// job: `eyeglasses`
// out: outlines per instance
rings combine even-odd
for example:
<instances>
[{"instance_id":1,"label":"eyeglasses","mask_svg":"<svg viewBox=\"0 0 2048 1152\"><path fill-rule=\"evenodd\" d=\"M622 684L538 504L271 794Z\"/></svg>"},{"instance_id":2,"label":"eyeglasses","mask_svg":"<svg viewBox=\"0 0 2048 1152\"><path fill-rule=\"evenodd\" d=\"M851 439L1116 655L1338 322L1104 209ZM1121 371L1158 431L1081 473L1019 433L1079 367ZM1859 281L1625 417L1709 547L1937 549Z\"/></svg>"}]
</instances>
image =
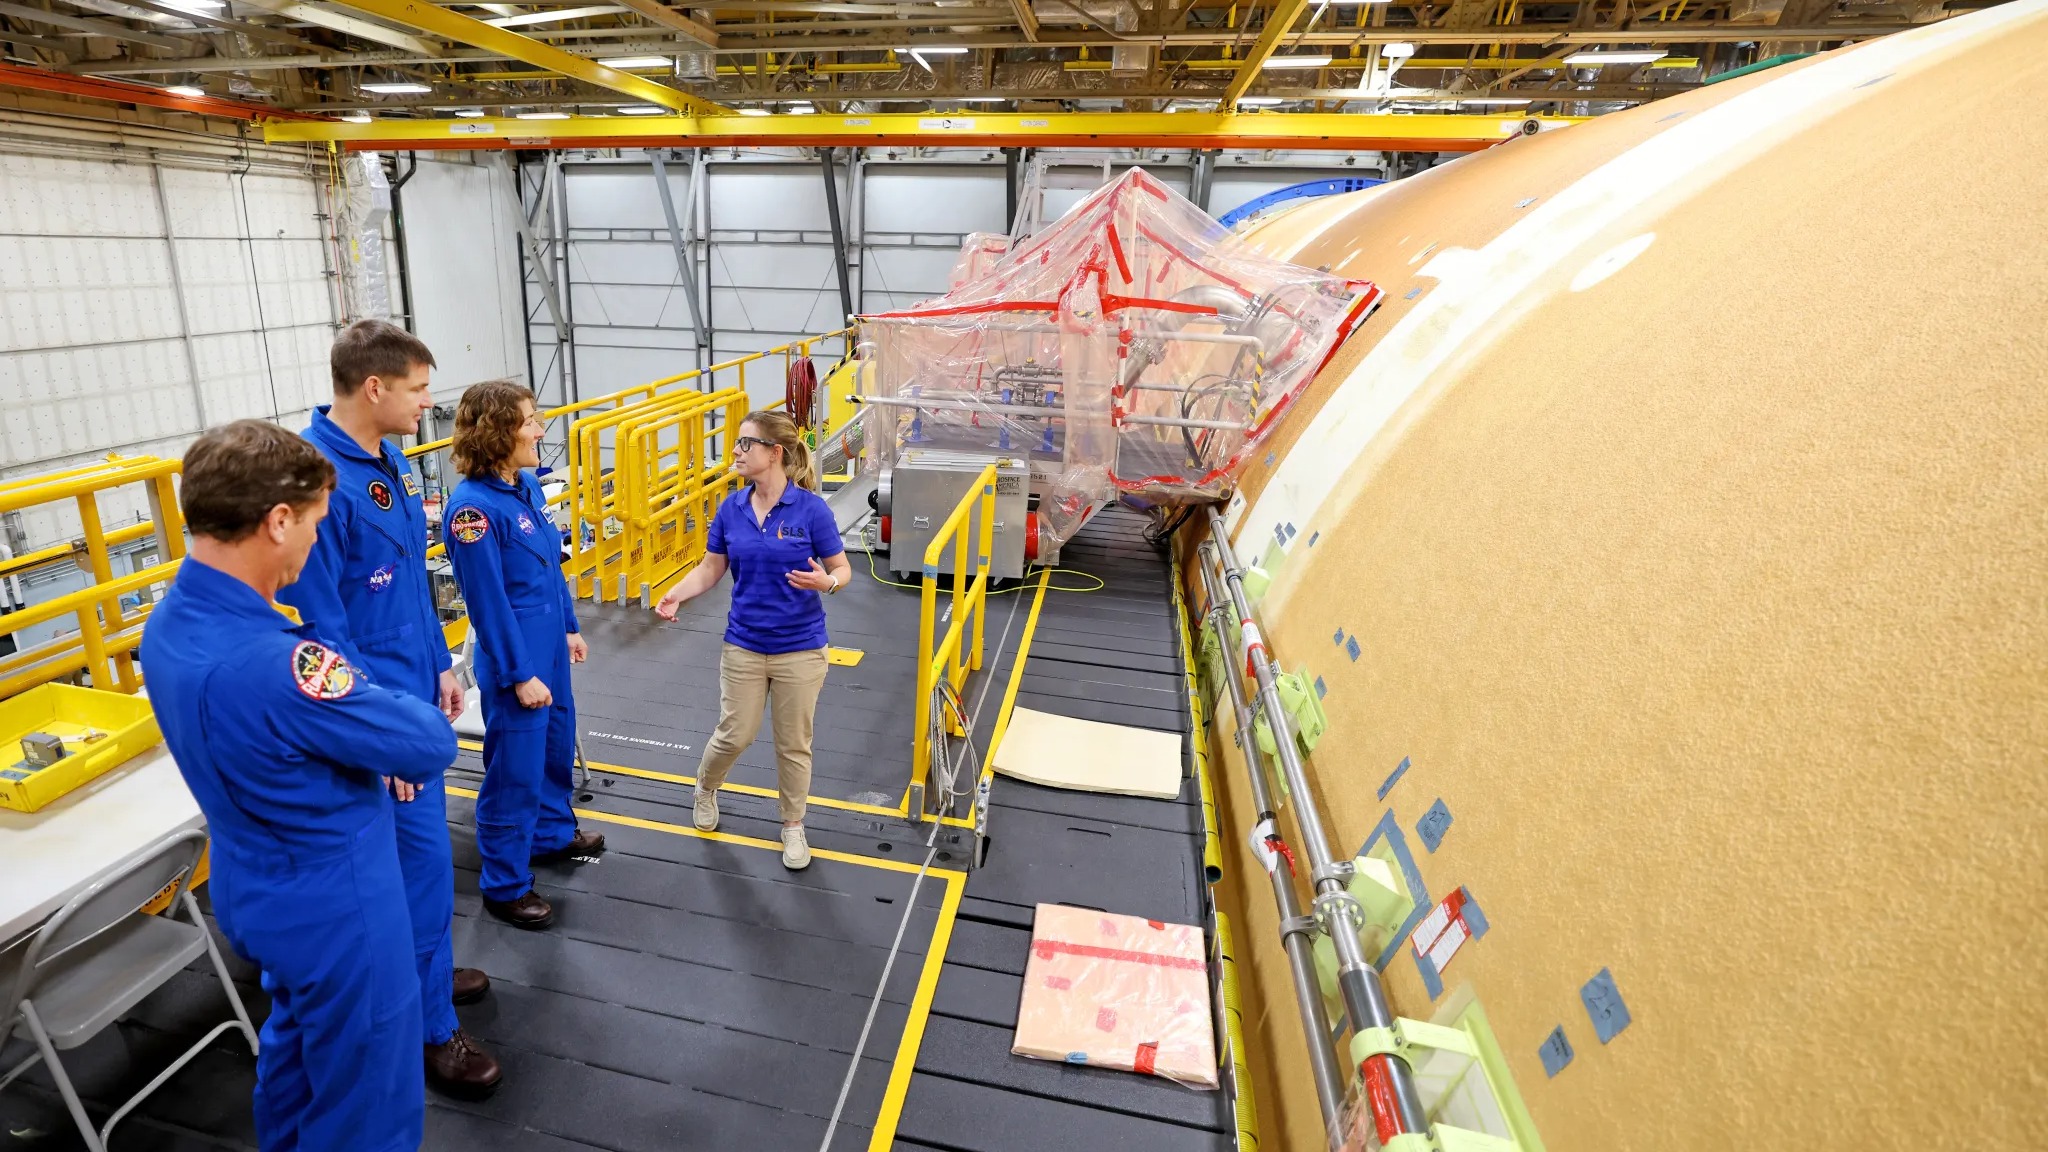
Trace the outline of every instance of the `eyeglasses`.
<instances>
[{"instance_id":1,"label":"eyeglasses","mask_svg":"<svg viewBox=\"0 0 2048 1152\"><path fill-rule=\"evenodd\" d=\"M768 446L772 442L753 437L743 436L736 439L733 446L736 453L741 453L749 451L754 448Z\"/></svg>"},{"instance_id":2,"label":"eyeglasses","mask_svg":"<svg viewBox=\"0 0 2048 1152\"><path fill-rule=\"evenodd\" d=\"M523 426L530 426L539 428L544 431L546 427L544 418L540 414L536 413L527 417L523 422Z\"/></svg>"}]
</instances>

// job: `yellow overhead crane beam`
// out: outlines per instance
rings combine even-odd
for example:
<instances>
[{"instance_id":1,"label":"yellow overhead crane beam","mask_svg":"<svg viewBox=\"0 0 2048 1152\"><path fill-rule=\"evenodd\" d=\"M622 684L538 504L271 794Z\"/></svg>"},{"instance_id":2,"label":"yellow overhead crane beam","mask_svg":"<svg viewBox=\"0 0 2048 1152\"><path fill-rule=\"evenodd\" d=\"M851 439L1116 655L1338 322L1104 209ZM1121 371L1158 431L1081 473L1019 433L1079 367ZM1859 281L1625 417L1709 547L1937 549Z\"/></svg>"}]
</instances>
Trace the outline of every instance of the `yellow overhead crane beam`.
<instances>
[{"instance_id":1,"label":"yellow overhead crane beam","mask_svg":"<svg viewBox=\"0 0 2048 1152\"><path fill-rule=\"evenodd\" d=\"M1266 15L1266 22L1259 38L1228 85L1221 101L1221 108L1231 110L1259 77L1261 70L1291 29L1296 19L1307 5L1307 0L1279 0Z\"/></svg>"},{"instance_id":2,"label":"yellow overhead crane beam","mask_svg":"<svg viewBox=\"0 0 2048 1152\"><path fill-rule=\"evenodd\" d=\"M515 118L384 120L363 124L334 121L272 121L263 126L268 143L336 142L348 149L405 151L443 149L773 146L860 147L882 146L1169 147L1220 149L1301 149L1472 152L1539 129L1575 123L1575 118L1518 116L1271 113L1180 113L917 114L628 117L578 117L532 122Z\"/></svg>"},{"instance_id":3,"label":"yellow overhead crane beam","mask_svg":"<svg viewBox=\"0 0 2048 1152\"><path fill-rule=\"evenodd\" d=\"M426 0L336 0L335 6L428 32L443 38L523 62L618 92L634 99L690 115L714 114L727 109L687 93L571 54L508 29L496 27Z\"/></svg>"}]
</instances>

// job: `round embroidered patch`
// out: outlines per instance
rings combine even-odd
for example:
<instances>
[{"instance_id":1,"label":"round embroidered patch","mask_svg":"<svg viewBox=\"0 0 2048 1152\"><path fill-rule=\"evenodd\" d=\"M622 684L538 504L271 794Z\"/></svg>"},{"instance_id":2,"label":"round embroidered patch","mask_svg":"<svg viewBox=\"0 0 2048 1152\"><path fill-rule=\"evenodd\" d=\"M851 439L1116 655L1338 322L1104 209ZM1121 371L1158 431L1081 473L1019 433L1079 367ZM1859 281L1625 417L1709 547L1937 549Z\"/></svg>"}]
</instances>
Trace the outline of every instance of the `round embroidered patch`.
<instances>
[{"instance_id":1,"label":"round embroidered patch","mask_svg":"<svg viewBox=\"0 0 2048 1152\"><path fill-rule=\"evenodd\" d=\"M489 522L485 514L475 507L465 507L456 512L450 523L450 532L457 541L467 544L473 544L482 539L488 532Z\"/></svg>"},{"instance_id":2,"label":"round embroidered patch","mask_svg":"<svg viewBox=\"0 0 2048 1152\"><path fill-rule=\"evenodd\" d=\"M354 671L340 655L316 642L306 641L296 646L292 654L292 669L295 682L302 693L315 700L330 701L347 696L352 690L355 680Z\"/></svg>"},{"instance_id":3,"label":"round embroidered patch","mask_svg":"<svg viewBox=\"0 0 2048 1152\"><path fill-rule=\"evenodd\" d=\"M393 494L389 485L380 480L372 480L368 486L368 494L377 507L381 510L389 510L393 503Z\"/></svg>"}]
</instances>

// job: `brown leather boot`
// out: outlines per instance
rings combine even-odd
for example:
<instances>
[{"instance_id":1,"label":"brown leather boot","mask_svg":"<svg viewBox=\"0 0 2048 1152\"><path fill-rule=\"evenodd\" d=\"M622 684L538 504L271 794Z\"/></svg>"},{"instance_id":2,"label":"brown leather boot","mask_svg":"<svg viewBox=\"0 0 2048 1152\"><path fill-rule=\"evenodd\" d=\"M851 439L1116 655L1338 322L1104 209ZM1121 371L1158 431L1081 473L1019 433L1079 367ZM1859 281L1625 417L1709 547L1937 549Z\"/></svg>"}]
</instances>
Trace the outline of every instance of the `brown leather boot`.
<instances>
[{"instance_id":1,"label":"brown leather boot","mask_svg":"<svg viewBox=\"0 0 2048 1152\"><path fill-rule=\"evenodd\" d=\"M556 849L531 856L531 863L544 864L565 861L576 857L592 855L604 851L605 841L603 834L589 832L579 828L568 844Z\"/></svg>"},{"instance_id":2,"label":"brown leather boot","mask_svg":"<svg viewBox=\"0 0 2048 1152\"><path fill-rule=\"evenodd\" d=\"M516 927L535 930L544 929L550 926L554 916L552 906L530 889L526 894L511 901L498 901L485 897L482 901L485 910L493 916Z\"/></svg>"},{"instance_id":3,"label":"brown leather boot","mask_svg":"<svg viewBox=\"0 0 2048 1152\"><path fill-rule=\"evenodd\" d=\"M437 1090L451 1096L466 1099L480 1099L491 1095L497 1087L502 1075L499 1062L474 1040L458 1029L445 1044L424 1046L425 1068L428 1083Z\"/></svg>"},{"instance_id":4,"label":"brown leather boot","mask_svg":"<svg viewBox=\"0 0 2048 1152\"><path fill-rule=\"evenodd\" d=\"M486 973L478 969L457 967L453 971L453 989L452 1002L456 1005L468 1005L480 1000L489 992L490 980Z\"/></svg>"}]
</instances>

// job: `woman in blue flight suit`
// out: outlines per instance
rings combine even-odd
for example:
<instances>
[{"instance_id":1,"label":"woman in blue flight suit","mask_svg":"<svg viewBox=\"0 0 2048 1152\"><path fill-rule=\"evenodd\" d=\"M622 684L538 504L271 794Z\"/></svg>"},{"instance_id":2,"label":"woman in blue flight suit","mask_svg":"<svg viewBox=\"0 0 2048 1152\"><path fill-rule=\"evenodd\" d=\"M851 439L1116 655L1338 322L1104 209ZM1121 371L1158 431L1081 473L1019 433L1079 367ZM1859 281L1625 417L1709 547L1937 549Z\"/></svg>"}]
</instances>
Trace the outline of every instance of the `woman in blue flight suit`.
<instances>
[{"instance_id":1,"label":"woman in blue flight suit","mask_svg":"<svg viewBox=\"0 0 2048 1152\"><path fill-rule=\"evenodd\" d=\"M537 444L544 431L530 390L507 380L471 385L458 404L452 448L453 465L468 478L454 488L444 513L444 539L477 641L476 673L485 723L485 775L475 804L481 893L487 912L520 928L542 929L552 923L553 908L533 890L532 862L559 860L603 850L603 835L578 830L570 805L575 747L575 720L570 667L587 655L560 562L560 535L549 520L538 480L524 469L538 466Z\"/></svg>"},{"instance_id":2,"label":"woman in blue flight suit","mask_svg":"<svg viewBox=\"0 0 2048 1152\"><path fill-rule=\"evenodd\" d=\"M390 773L419 784L456 756L454 731L432 702L378 688L317 634L274 605L275 591L298 576L325 513L335 471L311 444L275 425L246 419L205 434L185 453L180 502L194 539L168 594L151 614L140 646L152 703L166 745L207 820L212 852L211 901L223 933L238 954L258 966L273 1007L262 1029L253 1109L263 1152L416 1152L423 1138L424 1100L420 1060L420 991L392 811L382 778Z\"/></svg>"}]
</instances>

